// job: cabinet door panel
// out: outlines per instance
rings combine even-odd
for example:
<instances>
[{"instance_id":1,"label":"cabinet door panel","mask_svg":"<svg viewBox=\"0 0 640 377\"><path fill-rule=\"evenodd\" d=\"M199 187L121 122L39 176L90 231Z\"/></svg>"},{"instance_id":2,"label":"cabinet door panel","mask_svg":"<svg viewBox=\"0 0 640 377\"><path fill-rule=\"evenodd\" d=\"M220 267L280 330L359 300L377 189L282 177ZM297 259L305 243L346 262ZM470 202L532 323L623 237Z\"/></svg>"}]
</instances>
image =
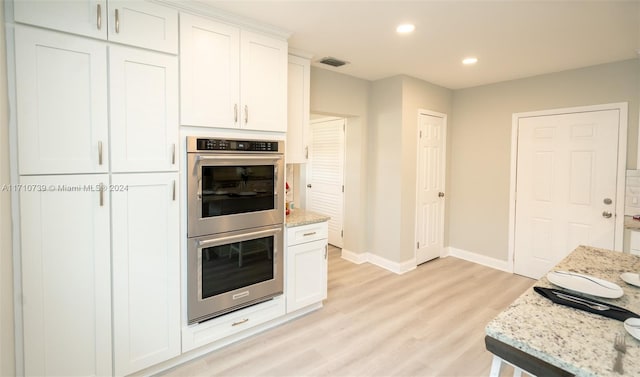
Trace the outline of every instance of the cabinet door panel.
<instances>
[{"instance_id":1,"label":"cabinet door panel","mask_svg":"<svg viewBox=\"0 0 640 377\"><path fill-rule=\"evenodd\" d=\"M327 240L323 239L288 247L287 254L287 313L291 312L312 304L322 301L327 297Z\"/></svg>"},{"instance_id":2,"label":"cabinet door panel","mask_svg":"<svg viewBox=\"0 0 640 377\"><path fill-rule=\"evenodd\" d=\"M177 10L145 1L126 1L110 0L108 4L109 8L109 40L115 42L176 54L178 50L178 14Z\"/></svg>"},{"instance_id":3,"label":"cabinet door panel","mask_svg":"<svg viewBox=\"0 0 640 377\"><path fill-rule=\"evenodd\" d=\"M110 46L110 75L112 168L113 172L167 171L177 170L178 148L178 89L177 58L159 53L118 46Z\"/></svg>"},{"instance_id":4,"label":"cabinet door panel","mask_svg":"<svg viewBox=\"0 0 640 377\"><path fill-rule=\"evenodd\" d=\"M220 127L237 127L239 120L240 103L239 90L239 42L240 32L238 28L187 14L180 14L180 50L181 64L180 69L181 125Z\"/></svg>"},{"instance_id":5,"label":"cabinet door panel","mask_svg":"<svg viewBox=\"0 0 640 377\"><path fill-rule=\"evenodd\" d=\"M307 163L307 151L306 136L309 125L310 91L310 61L296 56L289 56L288 69L288 88L287 92L288 102L288 116L286 154L287 163Z\"/></svg>"},{"instance_id":6,"label":"cabinet door panel","mask_svg":"<svg viewBox=\"0 0 640 377\"><path fill-rule=\"evenodd\" d=\"M32 0L16 0L14 3L14 15L15 21L76 34L102 39L107 39L106 11L107 13L106 0L70 0L54 1Z\"/></svg>"},{"instance_id":7,"label":"cabinet door panel","mask_svg":"<svg viewBox=\"0 0 640 377\"><path fill-rule=\"evenodd\" d=\"M19 151L19 170L21 175L34 174L78 173L106 172L108 168L108 140L106 47L103 43L69 35L21 26L16 27L17 120Z\"/></svg>"},{"instance_id":8,"label":"cabinet door panel","mask_svg":"<svg viewBox=\"0 0 640 377\"><path fill-rule=\"evenodd\" d=\"M156 174L116 174L111 178L114 190L112 194L113 246L113 293L115 374L124 376L176 356L180 353L180 262L179 239L178 173L160 173Z\"/></svg>"},{"instance_id":9,"label":"cabinet door panel","mask_svg":"<svg viewBox=\"0 0 640 377\"><path fill-rule=\"evenodd\" d=\"M108 183L108 175L77 175L73 176L52 176L22 177L21 182L26 188L20 192L21 217L22 283L23 305L25 375L111 375L111 326L109 196L103 192L101 206L99 185Z\"/></svg>"},{"instance_id":10,"label":"cabinet door panel","mask_svg":"<svg viewBox=\"0 0 640 377\"><path fill-rule=\"evenodd\" d=\"M286 132L287 128L287 42L246 31L241 32L241 78L242 120L241 127L254 130Z\"/></svg>"}]
</instances>

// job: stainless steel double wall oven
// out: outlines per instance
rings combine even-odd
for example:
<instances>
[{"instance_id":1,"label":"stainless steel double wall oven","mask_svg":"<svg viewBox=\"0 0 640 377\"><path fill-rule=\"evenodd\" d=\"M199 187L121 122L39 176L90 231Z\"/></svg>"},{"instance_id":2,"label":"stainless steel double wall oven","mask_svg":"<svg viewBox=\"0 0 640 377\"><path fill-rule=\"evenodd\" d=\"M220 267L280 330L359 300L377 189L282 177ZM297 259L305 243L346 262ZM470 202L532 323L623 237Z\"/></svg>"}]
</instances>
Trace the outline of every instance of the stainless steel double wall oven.
<instances>
[{"instance_id":1,"label":"stainless steel double wall oven","mask_svg":"<svg viewBox=\"0 0 640 377\"><path fill-rule=\"evenodd\" d=\"M284 155L284 142L277 141L216 139L197 137L187 137L188 265L187 269L188 293L188 320L189 324L203 321L240 308L273 298L283 293Z\"/></svg>"}]
</instances>

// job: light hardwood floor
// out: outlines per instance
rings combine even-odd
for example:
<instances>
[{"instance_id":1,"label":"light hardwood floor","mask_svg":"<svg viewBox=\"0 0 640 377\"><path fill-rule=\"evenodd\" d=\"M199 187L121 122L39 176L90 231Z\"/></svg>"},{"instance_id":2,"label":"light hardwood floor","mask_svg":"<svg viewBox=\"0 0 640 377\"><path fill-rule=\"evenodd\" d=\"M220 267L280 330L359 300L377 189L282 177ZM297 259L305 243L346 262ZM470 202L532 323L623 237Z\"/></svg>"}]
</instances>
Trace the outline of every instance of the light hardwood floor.
<instances>
[{"instance_id":1,"label":"light hardwood floor","mask_svg":"<svg viewBox=\"0 0 640 377\"><path fill-rule=\"evenodd\" d=\"M329 255L329 292L323 308L298 319L239 342L168 371L165 376L418 376L489 376L491 354L484 348L484 326L498 313L533 284L533 280L499 271L451 257L438 259L427 263L404 275L397 275L370 264L356 265L341 259L339 249L331 248ZM507 368L501 374L505 376L513 372Z\"/></svg>"}]
</instances>

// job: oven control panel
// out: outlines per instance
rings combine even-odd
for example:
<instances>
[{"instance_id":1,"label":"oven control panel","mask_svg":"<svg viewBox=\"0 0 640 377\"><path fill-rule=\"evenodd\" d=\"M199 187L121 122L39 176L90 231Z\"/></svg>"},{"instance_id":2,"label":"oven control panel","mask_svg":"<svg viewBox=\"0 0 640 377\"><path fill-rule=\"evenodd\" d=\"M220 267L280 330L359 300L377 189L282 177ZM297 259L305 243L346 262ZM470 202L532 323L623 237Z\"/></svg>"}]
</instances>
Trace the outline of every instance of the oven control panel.
<instances>
[{"instance_id":1,"label":"oven control panel","mask_svg":"<svg viewBox=\"0 0 640 377\"><path fill-rule=\"evenodd\" d=\"M244 140L219 139L207 138L197 138L195 143L196 151L233 151L266 152L278 152L279 146L279 142L275 141Z\"/></svg>"}]
</instances>

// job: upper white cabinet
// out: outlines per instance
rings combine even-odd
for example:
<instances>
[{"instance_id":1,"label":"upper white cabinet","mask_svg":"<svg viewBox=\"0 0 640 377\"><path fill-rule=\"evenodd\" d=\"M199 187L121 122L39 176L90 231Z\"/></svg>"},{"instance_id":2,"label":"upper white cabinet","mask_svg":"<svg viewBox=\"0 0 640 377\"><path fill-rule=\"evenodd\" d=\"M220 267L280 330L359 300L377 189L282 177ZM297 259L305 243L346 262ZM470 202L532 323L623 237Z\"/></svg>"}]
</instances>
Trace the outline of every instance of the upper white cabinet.
<instances>
[{"instance_id":1,"label":"upper white cabinet","mask_svg":"<svg viewBox=\"0 0 640 377\"><path fill-rule=\"evenodd\" d=\"M181 125L223 127L237 127L239 123L239 105L240 94L239 79L240 75L239 48L240 32L239 28L192 15L180 13L180 87Z\"/></svg>"},{"instance_id":2,"label":"upper white cabinet","mask_svg":"<svg viewBox=\"0 0 640 377\"><path fill-rule=\"evenodd\" d=\"M286 132L287 89L287 41L243 30L237 27L196 16L182 13L180 17L180 51L181 125L247 129L254 130Z\"/></svg>"},{"instance_id":3,"label":"upper white cabinet","mask_svg":"<svg viewBox=\"0 0 640 377\"><path fill-rule=\"evenodd\" d=\"M108 40L115 42L176 54L178 49L178 14L177 10L166 7L146 1L88 0L45 1L41 0L16 0L14 4L14 15L15 21L90 37Z\"/></svg>"},{"instance_id":4,"label":"upper white cabinet","mask_svg":"<svg viewBox=\"0 0 640 377\"><path fill-rule=\"evenodd\" d=\"M82 175L31 176L21 177L20 184L30 188L20 191L22 310L24 344L24 375L31 376L103 376L112 374L111 320L111 271L109 205L109 193L100 190L101 185L108 184L108 174Z\"/></svg>"},{"instance_id":5,"label":"upper white cabinet","mask_svg":"<svg viewBox=\"0 0 640 377\"><path fill-rule=\"evenodd\" d=\"M111 167L113 172L177 171L178 151L178 70L177 57L155 52L120 46L110 46L109 57L111 144Z\"/></svg>"},{"instance_id":6,"label":"upper white cabinet","mask_svg":"<svg viewBox=\"0 0 640 377\"><path fill-rule=\"evenodd\" d=\"M113 227L112 231L113 253L113 319L115 376L127 375L179 355L181 350L180 293L180 253L178 173L156 173L152 174L113 174L112 179L112 203Z\"/></svg>"},{"instance_id":7,"label":"upper white cabinet","mask_svg":"<svg viewBox=\"0 0 640 377\"><path fill-rule=\"evenodd\" d=\"M79 37L19 25L15 27L16 55L17 110L19 157L19 171L21 175L42 174L107 172L109 162L107 95L107 49L104 43Z\"/></svg>"},{"instance_id":8,"label":"upper white cabinet","mask_svg":"<svg viewBox=\"0 0 640 377\"><path fill-rule=\"evenodd\" d=\"M306 163L308 155L307 136L307 129L309 125L310 109L310 60L289 54L288 71L288 123L287 134L286 155L287 163Z\"/></svg>"}]
</instances>

